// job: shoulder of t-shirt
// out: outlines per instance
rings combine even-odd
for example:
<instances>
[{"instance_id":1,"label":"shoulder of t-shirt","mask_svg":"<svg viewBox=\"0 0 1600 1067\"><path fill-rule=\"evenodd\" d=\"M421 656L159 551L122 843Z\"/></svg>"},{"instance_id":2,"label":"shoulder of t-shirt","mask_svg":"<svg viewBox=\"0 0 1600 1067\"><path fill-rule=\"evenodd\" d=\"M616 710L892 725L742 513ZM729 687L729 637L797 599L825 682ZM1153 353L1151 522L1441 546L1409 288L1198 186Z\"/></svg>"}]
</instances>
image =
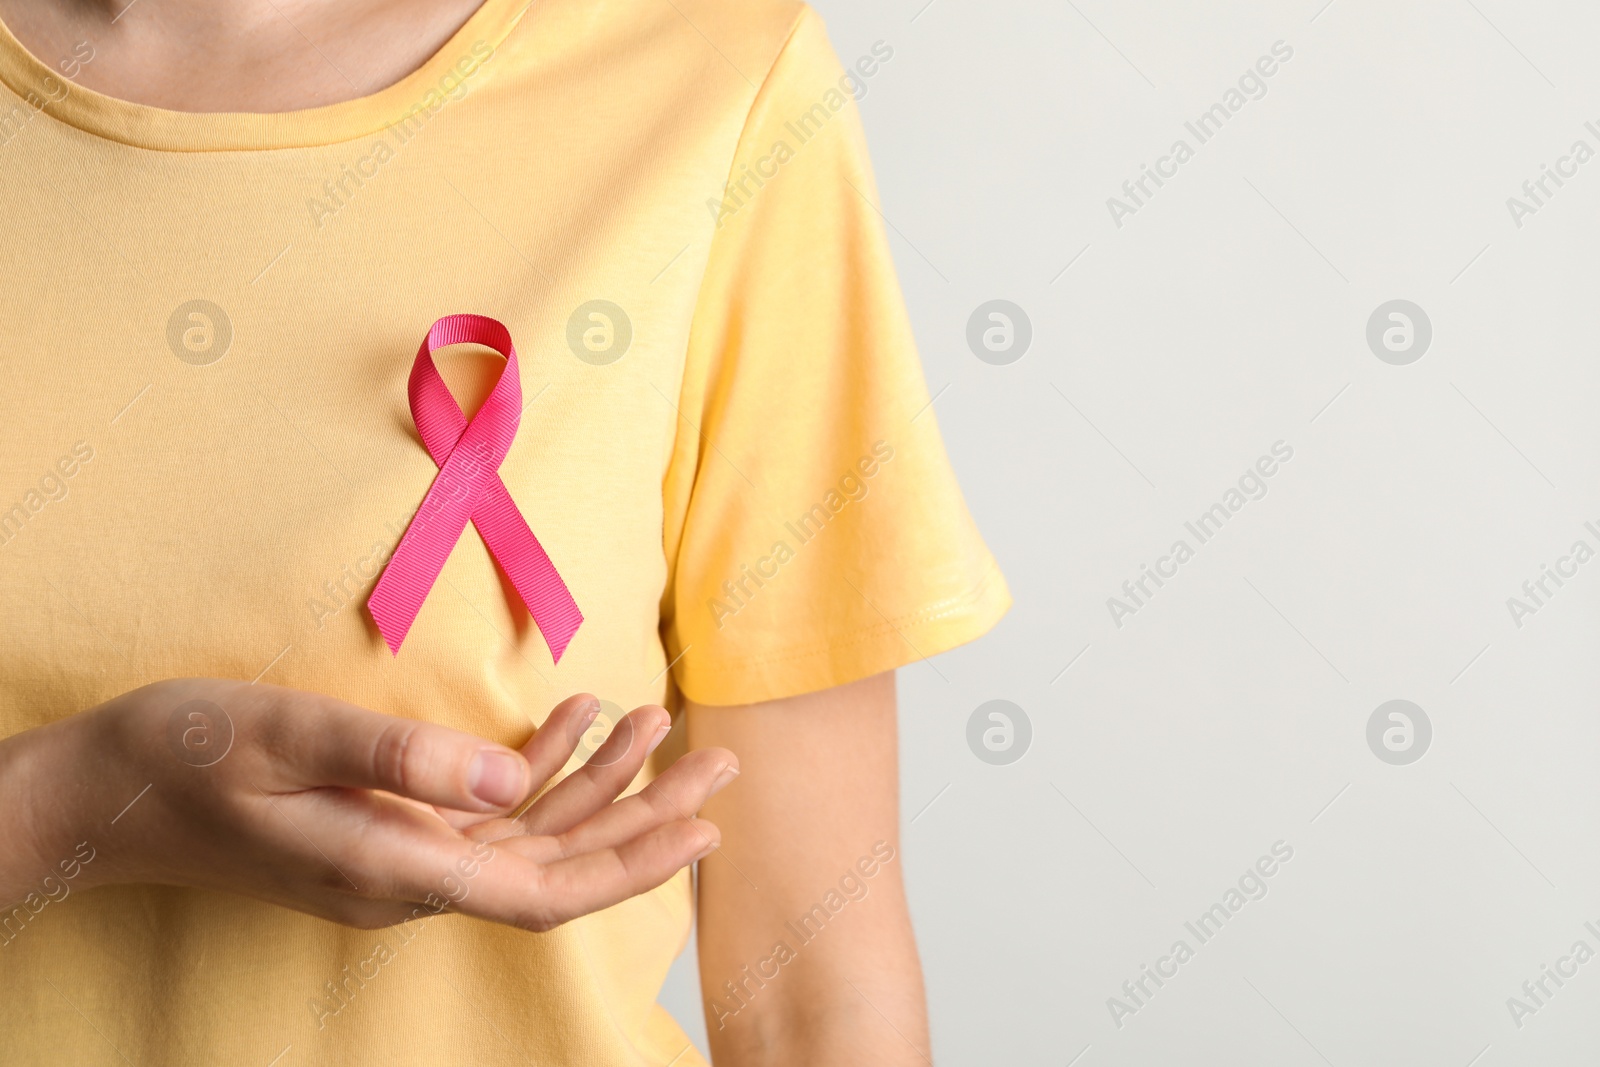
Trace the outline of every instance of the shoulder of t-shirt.
<instances>
[{"instance_id":1,"label":"shoulder of t-shirt","mask_svg":"<svg viewBox=\"0 0 1600 1067\"><path fill-rule=\"evenodd\" d=\"M540 0L513 32L506 49L510 65L558 78L580 90L587 77L644 91L640 104L647 112L651 104L693 108L709 105L744 116L760 98L778 96L791 84L833 80L838 66L821 17L805 0Z\"/></svg>"},{"instance_id":2,"label":"shoulder of t-shirt","mask_svg":"<svg viewBox=\"0 0 1600 1067\"><path fill-rule=\"evenodd\" d=\"M771 73L778 60L794 38L810 36L802 31L821 27L821 18L805 0L673 0L670 6L704 38L707 45L724 54L751 87L759 87ZM660 0L644 0L649 4Z\"/></svg>"},{"instance_id":3,"label":"shoulder of t-shirt","mask_svg":"<svg viewBox=\"0 0 1600 1067\"><path fill-rule=\"evenodd\" d=\"M735 96L751 99L785 68L820 64L824 67L833 60L822 19L805 0L635 0L623 0L619 7L631 9L624 25L631 26L632 46L646 52L665 47L712 84L706 88L727 90Z\"/></svg>"}]
</instances>

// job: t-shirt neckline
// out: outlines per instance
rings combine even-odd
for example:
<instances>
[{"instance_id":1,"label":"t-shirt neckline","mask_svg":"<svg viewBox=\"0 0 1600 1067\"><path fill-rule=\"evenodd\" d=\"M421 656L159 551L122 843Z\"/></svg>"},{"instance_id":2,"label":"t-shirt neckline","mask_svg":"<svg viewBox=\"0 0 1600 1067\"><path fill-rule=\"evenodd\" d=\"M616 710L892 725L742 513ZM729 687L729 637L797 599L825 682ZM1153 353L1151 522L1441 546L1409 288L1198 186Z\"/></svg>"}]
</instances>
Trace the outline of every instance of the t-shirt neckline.
<instances>
[{"instance_id":1,"label":"t-shirt neckline","mask_svg":"<svg viewBox=\"0 0 1600 1067\"><path fill-rule=\"evenodd\" d=\"M175 111L129 101L81 87L36 57L0 21L0 83L23 99L18 108L32 109L98 137L141 148L180 152L239 151L317 146L348 141L381 131L457 93L485 65L531 5L533 0L485 0L451 38L419 68L392 85L370 94L323 106L286 112L264 113Z\"/></svg>"}]
</instances>

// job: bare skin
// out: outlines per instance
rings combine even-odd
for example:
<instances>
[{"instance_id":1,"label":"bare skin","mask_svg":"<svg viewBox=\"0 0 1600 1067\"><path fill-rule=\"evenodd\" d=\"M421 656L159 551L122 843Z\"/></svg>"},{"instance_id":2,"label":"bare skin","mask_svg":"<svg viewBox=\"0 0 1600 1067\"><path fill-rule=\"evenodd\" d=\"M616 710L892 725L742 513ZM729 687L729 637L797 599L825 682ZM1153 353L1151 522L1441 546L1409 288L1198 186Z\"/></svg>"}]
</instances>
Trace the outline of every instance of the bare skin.
<instances>
[{"instance_id":1,"label":"bare skin","mask_svg":"<svg viewBox=\"0 0 1600 1067\"><path fill-rule=\"evenodd\" d=\"M699 866L699 962L711 1048L718 1067L808 1067L819 1064L925 1067L931 1060L922 974L903 887L899 835L895 677L888 673L829 690L745 707L688 706L689 743L695 752L723 746L739 751L743 772L734 786L709 801L704 811L722 830L722 847ZM847 902L819 928L814 911L831 889ZM781 940L793 951L792 961L771 963L775 944ZM736 1001L725 983L732 981L741 994ZM808 913L812 924L796 930Z\"/></svg>"},{"instance_id":2,"label":"bare skin","mask_svg":"<svg viewBox=\"0 0 1600 1067\"><path fill-rule=\"evenodd\" d=\"M184 686L237 684L181 681L147 709L145 689L81 716L0 742L0 805L25 814L0 831L0 870L0 899L17 899L49 871L41 857L70 856L86 825L101 825L147 783L160 781L117 825L151 824L135 844L84 867L82 877L202 885L263 896L289 907L360 926L397 922L458 863L492 840L497 859L484 866L461 910L537 930L657 884L699 855L699 957L714 1059L718 1067L918 1065L930 1062L923 983L903 887L898 828L896 708L892 673L819 693L737 708L687 705L690 751L640 796L613 802L643 758L638 744L547 794L519 821L500 818L512 809L473 799L468 782L482 740L427 726L421 767L382 775L384 740L407 722L352 708L347 728L373 759L353 768L316 744L307 717L323 696L262 697L239 731L242 749L204 771L184 765L161 746L172 699ZM370 95L402 79L433 55L471 15L480 0L134 0L0 0L0 19L34 55L53 67L87 40L95 58L62 72L84 87L136 103L189 112L284 112ZM530 791L564 761L567 735L585 700L575 696L522 751ZM784 925L807 915L853 869L865 889L803 945ZM759 987L749 979L783 938L795 955ZM112 772L116 746L142 737L144 764ZM712 823L686 820L741 766L727 749L739 751L745 773L705 807ZM348 878L321 862L292 823L320 841ZM665 711L636 710L635 736L648 736ZM59 783L82 779L85 765L109 770L65 797ZM371 818L385 831L364 845L350 828ZM728 981L744 983L741 1001L729 999ZM894 859L876 859L879 841Z\"/></svg>"},{"instance_id":3,"label":"bare skin","mask_svg":"<svg viewBox=\"0 0 1600 1067\"><path fill-rule=\"evenodd\" d=\"M76 84L122 100L176 111L272 113L305 109L370 95L401 80L428 60L476 12L479 0L135 0L0 0L0 20L33 56L71 76ZM90 62L60 67L86 41L94 55Z\"/></svg>"},{"instance_id":4,"label":"bare skin","mask_svg":"<svg viewBox=\"0 0 1600 1067\"><path fill-rule=\"evenodd\" d=\"M733 753L718 749L687 753L641 792L617 801L671 722L662 707L642 706L622 721L584 767L563 779L515 819L507 818L564 766L599 705L585 693L562 702L519 753L455 730L358 708L314 693L214 679L178 679L145 686L89 711L0 741L0 803L18 814L0 850L0 901L22 900L82 841L97 853L78 875L79 888L122 883L153 883L233 892L364 929L396 924L411 915L418 904L453 899L447 888L470 869L474 886L456 910L523 929L545 930L659 885L720 842L716 826L687 816L739 772ZM173 711L187 705L222 708L233 734L222 758L202 767L174 736ZM206 726L221 738L220 715Z\"/></svg>"}]
</instances>

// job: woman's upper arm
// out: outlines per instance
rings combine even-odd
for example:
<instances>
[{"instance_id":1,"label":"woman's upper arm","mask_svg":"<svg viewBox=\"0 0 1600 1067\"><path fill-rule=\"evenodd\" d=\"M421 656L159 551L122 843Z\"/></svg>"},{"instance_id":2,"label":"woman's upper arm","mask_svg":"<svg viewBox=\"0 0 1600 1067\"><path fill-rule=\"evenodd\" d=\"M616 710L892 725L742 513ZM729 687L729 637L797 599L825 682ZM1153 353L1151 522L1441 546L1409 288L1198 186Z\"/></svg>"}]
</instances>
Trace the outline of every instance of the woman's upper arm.
<instances>
[{"instance_id":1,"label":"woman's upper arm","mask_svg":"<svg viewBox=\"0 0 1600 1067\"><path fill-rule=\"evenodd\" d=\"M799 873L808 866L793 856L825 864L852 860L881 838L894 846L898 825L897 737L894 674L889 672L821 692L745 706L717 707L688 703L688 740L691 748L723 746L740 755L741 780L707 805L706 816L740 838L739 847L752 863L785 865L785 873Z\"/></svg>"},{"instance_id":2,"label":"woman's upper arm","mask_svg":"<svg viewBox=\"0 0 1600 1067\"><path fill-rule=\"evenodd\" d=\"M916 1035L925 1026L920 969L902 887L899 835L895 676L891 671L821 692L740 707L687 706L690 747L725 746L740 755L740 779L709 801L703 813L722 830L722 847L702 862L699 869L699 952L708 1026L719 1063L790 1062L747 1050L786 1047L799 1055L808 1041L847 1037L856 1043L886 1041L879 1062L895 1062L910 1049L895 1030ZM857 1025L837 1026L853 1016Z\"/></svg>"}]
</instances>

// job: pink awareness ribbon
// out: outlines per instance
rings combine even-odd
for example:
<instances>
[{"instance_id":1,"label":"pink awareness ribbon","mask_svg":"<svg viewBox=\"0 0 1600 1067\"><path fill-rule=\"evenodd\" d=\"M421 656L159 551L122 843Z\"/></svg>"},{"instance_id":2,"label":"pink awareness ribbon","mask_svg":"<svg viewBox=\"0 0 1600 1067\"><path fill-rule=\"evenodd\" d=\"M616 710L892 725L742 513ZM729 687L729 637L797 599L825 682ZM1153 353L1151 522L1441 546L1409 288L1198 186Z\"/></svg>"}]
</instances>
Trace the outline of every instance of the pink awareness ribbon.
<instances>
[{"instance_id":1,"label":"pink awareness ribbon","mask_svg":"<svg viewBox=\"0 0 1600 1067\"><path fill-rule=\"evenodd\" d=\"M417 354L408 382L409 407L423 443L440 470L380 577L367 606L391 653L395 656L468 521L475 525L492 556L501 565L544 637L557 664L583 619L570 591L527 524L497 472L519 428L522 406L518 361L507 327L491 317L456 313L433 323ZM469 342L485 345L505 357L506 363L494 388L470 423L440 376L431 354L440 347Z\"/></svg>"}]
</instances>

